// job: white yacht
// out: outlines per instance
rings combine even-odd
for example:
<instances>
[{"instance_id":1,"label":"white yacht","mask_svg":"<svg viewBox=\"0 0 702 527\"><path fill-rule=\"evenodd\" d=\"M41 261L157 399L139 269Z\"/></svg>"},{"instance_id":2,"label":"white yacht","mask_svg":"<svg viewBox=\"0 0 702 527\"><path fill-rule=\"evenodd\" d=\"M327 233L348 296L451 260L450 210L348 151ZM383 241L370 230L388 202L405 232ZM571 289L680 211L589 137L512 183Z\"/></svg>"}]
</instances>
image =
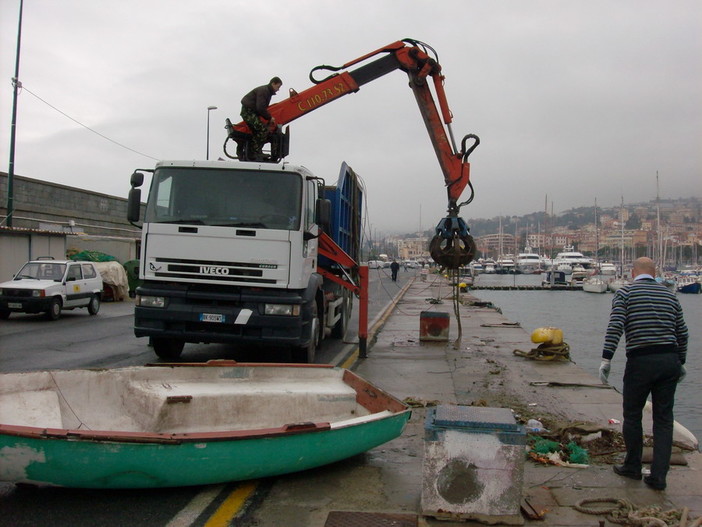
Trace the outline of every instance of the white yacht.
<instances>
[{"instance_id":1,"label":"white yacht","mask_svg":"<svg viewBox=\"0 0 702 527\"><path fill-rule=\"evenodd\" d=\"M586 270L586 271L594 267L594 262L592 259L585 256L581 252L574 251L572 247L566 247L563 252L558 253L553 260L553 267L558 270L568 273L569 268L571 273L575 266L580 266Z\"/></svg>"},{"instance_id":2,"label":"white yacht","mask_svg":"<svg viewBox=\"0 0 702 527\"><path fill-rule=\"evenodd\" d=\"M624 286L629 284L631 282L630 281L624 278L616 278L614 279L609 281L608 284L608 288L611 292L615 292L617 291Z\"/></svg>"},{"instance_id":3,"label":"white yacht","mask_svg":"<svg viewBox=\"0 0 702 527\"><path fill-rule=\"evenodd\" d=\"M484 270L483 265L480 261L475 260L469 263L471 274L474 276L481 274Z\"/></svg>"},{"instance_id":4,"label":"white yacht","mask_svg":"<svg viewBox=\"0 0 702 527\"><path fill-rule=\"evenodd\" d=\"M591 293L606 293L608 290L608 284L604 279L594 277L590 277L583 280L582 284L583 288L583 291Z\"/></svg>"},{"instance_id":5,"label":"white yacht","mask_svg":"<svg viewBox=\"0 0 702 527\"><path fill-rule=\"evenodd\" d=\"M516 265L512 255L503 255L498 258L496 265L496 273L501 274L514 274L516 269Z\"/></svg>"},{"instance_id":6,"label":"white yacht","mask_svg":"<svg viewBox=\"0 0 702 527\"><path fill-rule=\"evenodd\" d=\"M516 259L516 263L517 271L526 274L537 274L542 272L542 262L541 258L538 254L531 252L530 248L526 247L524 253L519 253Z\"/></svg>"},{"instance_id":7,"label":"white yacht","mask_svg":"<svg viewBox=\"0 0 702 527\"><path fill-rule=\"evenodd\" d=\"M496 272L496 265L495 261L491 259L488 259L483 262L483 273L486 274L495 274Z\"/></svg>"},{"instance_id":8,"label":"white yacht","mask_svg":"<svg viewBox=\"0 0 702 527\"><path fill-rule=\"evenodd\" d=\"M599 274L602 275L615 275L617 270L615 264L610 262L602 262L599 266Z\"/></svg>"}]
</instances>

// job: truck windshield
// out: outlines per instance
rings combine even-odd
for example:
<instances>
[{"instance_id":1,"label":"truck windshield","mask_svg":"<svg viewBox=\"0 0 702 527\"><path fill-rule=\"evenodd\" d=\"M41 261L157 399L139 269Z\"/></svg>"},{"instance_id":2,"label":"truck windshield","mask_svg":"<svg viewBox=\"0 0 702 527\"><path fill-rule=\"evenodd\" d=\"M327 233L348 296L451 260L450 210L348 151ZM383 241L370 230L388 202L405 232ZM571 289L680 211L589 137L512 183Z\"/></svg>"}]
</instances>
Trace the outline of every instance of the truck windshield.
<instances>
[{"instance_id":1,"label":"truck windshield","mask_svg":"<svg viewBox=\"0 0 702 527\"><path fill-rule=\"evenodd\" d=\"M298 230L300 226L301 208L302 178L298 173L267 172L179 167L164 167L156 170L151 187L146 212L145 221L152 223L172 223L291 230Z\"/></svg>"}]
</instances>

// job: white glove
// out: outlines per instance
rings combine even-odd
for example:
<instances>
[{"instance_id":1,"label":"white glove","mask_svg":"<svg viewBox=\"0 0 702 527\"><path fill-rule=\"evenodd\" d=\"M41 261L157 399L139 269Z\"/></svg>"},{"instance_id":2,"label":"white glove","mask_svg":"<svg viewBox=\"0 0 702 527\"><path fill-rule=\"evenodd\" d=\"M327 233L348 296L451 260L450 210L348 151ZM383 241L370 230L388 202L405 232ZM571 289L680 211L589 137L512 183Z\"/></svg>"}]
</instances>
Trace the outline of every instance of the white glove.
<instances>
[{"instance_id":1,"label":"white glove","mask_svg":"<svg viewBox=\"0 0 702 527\"><path fill-rule=\"evenodd\" d=\"M679 383L682 382L686 375L686 369L684 365L681 365L680 370L680 375L677 382Z\"/></svg>"},{"instance_id":2,"label":"white glove","mask_svg":"<svg viewBox=\"0 0 702 527\"><path fill-rule=\"evenodd\" d=\"M600 365L599 370L599 378L603 384L608 384L608 379L611 367L611 360L603 358Z\"/></svg>"}]
</instances>

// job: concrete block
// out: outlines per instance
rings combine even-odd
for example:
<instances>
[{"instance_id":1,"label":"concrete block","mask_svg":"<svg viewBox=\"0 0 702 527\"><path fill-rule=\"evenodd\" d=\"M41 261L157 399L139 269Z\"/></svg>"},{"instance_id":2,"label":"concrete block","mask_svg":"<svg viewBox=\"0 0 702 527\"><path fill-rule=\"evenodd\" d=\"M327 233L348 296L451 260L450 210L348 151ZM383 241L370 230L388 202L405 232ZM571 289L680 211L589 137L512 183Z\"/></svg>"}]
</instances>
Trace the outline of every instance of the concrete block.
<instances>
[{"instance_id":1,"label":"concrete block","mask_svg":"<svg viewBox=\"0 0 702 527\"><path fill-rule=\"evenodd\" d=\"M524 428L516 423L510 409L442 405L429 410L425 424L424 458L421 509L424 515L446 520L475 520L490 524L499 523L522 525L524 520L520 512L526 437Z\"/></svg>"}]
</instances>

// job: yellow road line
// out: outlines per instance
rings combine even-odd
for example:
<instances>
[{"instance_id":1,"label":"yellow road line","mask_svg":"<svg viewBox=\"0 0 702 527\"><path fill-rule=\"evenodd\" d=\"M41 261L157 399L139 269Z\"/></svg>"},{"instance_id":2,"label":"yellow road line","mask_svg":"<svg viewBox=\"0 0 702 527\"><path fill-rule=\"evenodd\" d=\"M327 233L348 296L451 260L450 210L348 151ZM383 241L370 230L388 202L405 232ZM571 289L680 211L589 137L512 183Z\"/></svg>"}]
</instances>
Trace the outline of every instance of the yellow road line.
<instances>
[{"instance_id":1,"label":"yellow road line","mask_svg":"<svg viewBox=\"0 0 702 527\"><path fill-rule=\"evenodd\" d=\"M359 350L357 347L354 352L339 366L342 368L347 369L351 367L356 361L359 355Z\"/></svg>"},{"instance_id":2,"label":"yellow road line","mask_svg":"<svg viewBox=\"0 0 702 527\"><path fill-rule=\"evenodd\" d=\"M190 527L196 520L199 516L222 491L225 485L212 485L203 488L165 527Z\"/></svg>"},{"instance_id":3,"label":"yellow road line","mask_svg":"<svg viewBox=\"0 0 702 527\"><path fill-rule=\"evenodd\" d=\"M254 481L243 484L237 487L224 501L206 523L204 527L227 527L236 514L240 511L248 498L253 494L257 487L257 482Z\"/></svg>"}]
</instances>

